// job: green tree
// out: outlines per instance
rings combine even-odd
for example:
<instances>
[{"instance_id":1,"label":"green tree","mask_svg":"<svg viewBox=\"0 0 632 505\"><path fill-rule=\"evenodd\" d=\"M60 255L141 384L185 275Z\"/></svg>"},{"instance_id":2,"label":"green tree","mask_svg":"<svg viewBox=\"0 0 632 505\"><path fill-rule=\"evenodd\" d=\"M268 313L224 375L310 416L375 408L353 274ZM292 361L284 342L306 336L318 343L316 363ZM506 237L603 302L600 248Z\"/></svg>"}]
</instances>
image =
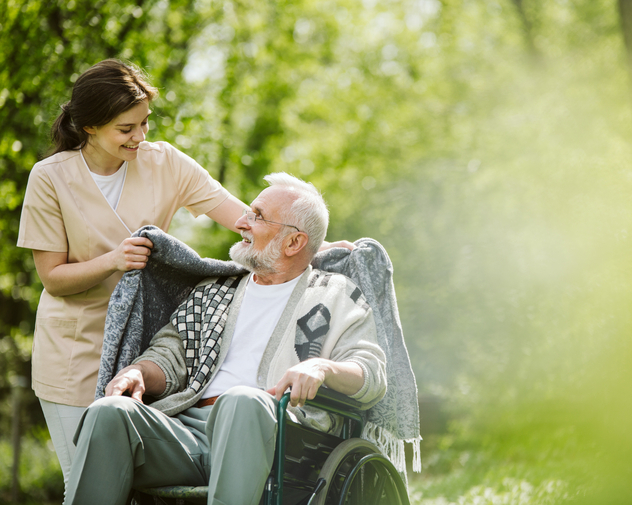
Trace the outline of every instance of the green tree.
<instances>
[{"instance_id":1,"label":"green tree","mask_svg":"<svg viewBox=\"0 0 632 505\"><path fill-rule=\"evenodd\" d=\"M81 72L102 59L116 57L131 61L149 69L161 86L177 85L185 62L188 35L195 30L199 19L192 8L194 2L184 1L159 2L151 0L90 2L81 0L43 2L29 0L1 2L0 8L0 127L2 134L0 141L0 289L0 433L10 433L10 387L17 376L30 377L30 357L36 308L42 287L34 268L31 252L16 247L21 206L31 166L44 157L50 146L49 131L61 104L69 100L72 84ZM33 395L29 395L23 431L42 421L39 407ZM174 115L178 104L168 99L161 101L161 115Z\"/></svg>"},{"instance_id":2,"label":"green tree","mask_svg":"<svg viewBox=\"0 0 632 505\"><path fill-rule=\"evenodd\" d=\"M29 252L15 248L21 201L31 166L44 155L49 127L78 73L102 58L119 56L146 68L162 91L154 106L149 140L169 140L199 161L234 194L248 202L261 190L263 174L282 169L306 178L324 191L332 213L329 240L371 236L383 242L393 259L402 320L420 391L451 401L456 436L496 448L508 458L527 452L520 441L538 439L541 454L569 454L561 439L589 454L592 443L619 449L600 461L608 472L632 442L624 424L630 408L615 398L626 396L620 385L630 381L623 365L629 356L629 211L632 108L629 99L627 2L610 0L551 1L527 0L403 0L187 1L168 0L73 2L8 1L0 6L0 248L0 407L6 415L9 377L27 374L34 313L40 288ZM181 216L175 229L203 254L224 258L234 235L206 222L188 221ZM615 468L611 488L627 489ZM563 478L582 479L569 468ZM5 433L7 416L0 418Z\"/></svg>"}]
</instances>

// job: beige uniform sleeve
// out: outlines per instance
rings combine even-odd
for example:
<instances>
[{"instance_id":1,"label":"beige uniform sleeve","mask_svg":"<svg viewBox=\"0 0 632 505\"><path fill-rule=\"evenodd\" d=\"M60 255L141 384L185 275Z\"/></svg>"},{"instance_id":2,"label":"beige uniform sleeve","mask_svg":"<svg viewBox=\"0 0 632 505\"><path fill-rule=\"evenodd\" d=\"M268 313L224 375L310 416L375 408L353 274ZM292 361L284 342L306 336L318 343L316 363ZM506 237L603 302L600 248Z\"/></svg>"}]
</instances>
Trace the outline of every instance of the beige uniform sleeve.
<instances>
[{"instance_id":1,"label":"beige uniform sleeve","mask_svg":"<svg viewBox=\"0 0 632 505\"><path fill-rule=\"evenodd\" d=\"M207 213L217 207L231 195L218 181L212 178L205 169L194 160L169 144L165 143L166 151L170 161L169 165L178 189L180 207L184 206L195 217Z\"/></svg>"},{"instance_id":2,"label":"beige uniform sleeve","mask_svg":"<svg viewBox=\"0 0 632 505\"><path fill-rule=\"evenodd\" d=\"M17 246L26 248L54 252L68 252L68 244L66 231L56 191L49 176L44 168L35 166L31 172L29 177L22 211Z\"/></svg>"}]
</instances>

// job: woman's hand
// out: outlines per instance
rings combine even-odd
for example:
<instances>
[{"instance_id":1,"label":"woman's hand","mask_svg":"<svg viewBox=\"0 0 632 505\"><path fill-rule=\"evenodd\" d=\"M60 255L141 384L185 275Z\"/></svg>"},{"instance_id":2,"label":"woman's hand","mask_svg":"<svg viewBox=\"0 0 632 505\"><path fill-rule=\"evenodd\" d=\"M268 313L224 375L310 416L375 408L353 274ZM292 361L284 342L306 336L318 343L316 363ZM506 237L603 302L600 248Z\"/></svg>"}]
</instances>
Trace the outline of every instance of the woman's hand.
<instances>
[{"instance_id":1,"label":"woman's hand","mask_svg":"<svg viewBox=\"0 0 632 505\"><path fill-rule=\"evenodd\" d=\"M344 248L351 250L353 250L357 247L352 243L346 240L342 240L331 243L323 240L323 243L319 249L319 252L327 250L331 248L339 247Z\"/></svg>"},{"instance_id":2,"label":"woman's hand","mask_svg":"<svg viewBox=\"0 0 632 505\"><path fill-rule=\"evenodd\" d=\"M153 243L148 239L144 237L131 237L124 240L112 253L112 259L115 269L121 271L125 272L136 269L143 269L146 265L153 247Z\"/></svg>"},{"instance_id":3,"label":"woman's hand","mask_svg":"<svg viewBox=\"0 0 632 505\"><path fill-rule=\"evenodd\" d=\"M126 239L114 250L88 261L82 262L68 263L68 253L33 250L33 256L37 272L47 292L53 296L67 296L83 292L93 287L104 280L117 271L127 271L135 269L141 269L146 266L153 244L149 239L142 237L134 237Z\"/></svg>"}]
</instances>

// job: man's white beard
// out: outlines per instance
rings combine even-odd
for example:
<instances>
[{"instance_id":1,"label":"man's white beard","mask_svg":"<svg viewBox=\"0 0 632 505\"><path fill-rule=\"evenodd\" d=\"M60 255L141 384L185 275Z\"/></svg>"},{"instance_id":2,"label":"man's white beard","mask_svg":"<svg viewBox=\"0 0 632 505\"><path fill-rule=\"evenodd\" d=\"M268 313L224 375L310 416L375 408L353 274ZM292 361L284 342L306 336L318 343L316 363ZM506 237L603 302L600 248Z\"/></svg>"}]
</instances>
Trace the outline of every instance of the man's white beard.
<instances>
[{"instance_id":1,"label":"man's white beard","mask_svg":"<svg viewBox=\"0 0 632 505\"><path fill-rule=\"evenodd\" d=\"M259 251L254 250L254 242L253 237L249 234L242 235L252 241L250 246L243 242L238 242L232 246L229 252L230 259L243 266L248 270L260 275L263 274L272 274L276 272L275 265L281 255L280 245L284 237L279 234L271 240L263 250Z\"/></svg>"}]
</instances>

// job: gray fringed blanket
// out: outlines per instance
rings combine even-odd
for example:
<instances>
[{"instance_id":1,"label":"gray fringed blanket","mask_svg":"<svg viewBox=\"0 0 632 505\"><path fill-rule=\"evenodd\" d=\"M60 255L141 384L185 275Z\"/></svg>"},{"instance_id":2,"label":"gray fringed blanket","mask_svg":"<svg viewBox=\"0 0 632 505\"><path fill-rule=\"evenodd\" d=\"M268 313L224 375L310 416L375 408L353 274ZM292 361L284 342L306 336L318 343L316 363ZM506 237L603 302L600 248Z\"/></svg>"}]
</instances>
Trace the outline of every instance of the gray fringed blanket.
<instances>
[{"instance_id":1,"label":"gray fringed blanket","mask_svg":"<svg viewBox=\"0 0 632 505\"><path fill-rule=\"evenodd\" d=\"M230 276L245 273L244 269L232 262L200 258L198 254L186 245L154 226L145 226L133 235L148 237L155 244L146 269L127 272L118 283L110 300L106 321L103 349L95 399L102 397L106 385L121 369L127 366L147 348L152 337L168 322L171 315L195 285L205 278L215 276ZM414 451L413 470L420 471L419 444L419 416L416 384L401 329L392 277L393 273L392 263L383 247L374 240L366 238L357 241L353 251L341 248L334 248L317 254L312 264L315 268L343 274L350 278L360 287L373 310L377 328L378 342L386 354L388 388L385 397L376 405L367 411L367 425L363 437L372 441L387 453L397 468L405 467L404 441L413 443Z\"/></svg>"}]
</instances>

